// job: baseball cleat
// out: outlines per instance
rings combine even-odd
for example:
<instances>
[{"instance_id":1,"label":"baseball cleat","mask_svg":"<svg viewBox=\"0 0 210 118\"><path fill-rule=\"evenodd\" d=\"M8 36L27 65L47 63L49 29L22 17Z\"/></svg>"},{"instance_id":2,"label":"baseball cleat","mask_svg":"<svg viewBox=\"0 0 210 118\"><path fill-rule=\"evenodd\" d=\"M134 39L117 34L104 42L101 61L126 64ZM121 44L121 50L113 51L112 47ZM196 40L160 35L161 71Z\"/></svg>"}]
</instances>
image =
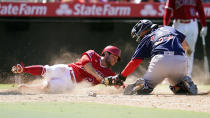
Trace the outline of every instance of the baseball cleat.
<instances>
[{"instance_id":1,"label":"baseball cleat","mask_svg":"<svg viewBox=\"0 0 210 118\"><path fill-rule=\"evenodd\" d=\"M136 83L131 84L126 87L125 86L124 95L132 95L136 94L138 90L142 89L144 86L144 82L141 78L139 79L135 82Z\"/></svg>"},{"instance_id":2,"label":"baseball cleat","mask_svg":"<svg viewBox=\"0 0 210 118\"><path fill-rule=\"evenodd\" d=\"M181 94L187 95L185 94L192 95L196 95L198 94L198 90L197 87L193 82L190 77L187 76L185 77L184 78L181 82L174 86L169 86L170 89L174 94L179 95L183 95Z\"/></svg>"},{"instance_id":3,"label":"baseball cleat","mask_svg":"<svg viewBox=\"0 0 210 118\"><path fill-rule=\"evenodd\" d=\"M196 85L195 85L191 79L191 77L190 79L187 75L184 79L184 81L183 81L187 89L189 94L192 95L197 95L198 94L198 90Z\"/></svg>"}]
</instances>

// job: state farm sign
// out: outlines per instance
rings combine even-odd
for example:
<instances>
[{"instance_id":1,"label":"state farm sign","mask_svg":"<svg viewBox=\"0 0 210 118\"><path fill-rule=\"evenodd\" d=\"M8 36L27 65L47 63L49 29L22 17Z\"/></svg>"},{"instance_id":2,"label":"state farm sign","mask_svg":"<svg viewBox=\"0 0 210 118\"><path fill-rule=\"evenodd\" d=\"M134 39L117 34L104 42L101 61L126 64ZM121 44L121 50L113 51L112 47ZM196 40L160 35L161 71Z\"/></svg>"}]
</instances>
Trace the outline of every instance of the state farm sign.
<instances>
[{"instance_id":1,"label":"state farm sign","mask_svg":"<svg viewBox=\"0 0 210 118\"><path fill-rule=\"evenodd\" d=\"M33 4L34 5L29 5L25 3L15 4L9 3L11 4L1 4L0 2L0 15L46 15L47 13L47 7L43 5L39 5Z\"/></svg>"},{"instance_id":2,"label":"state farm sign","mask_svg":"<svg viewBox=\"0 0 210 118\"><path fill-rule=\"evenodd\" d=\"M73 2L61 3L57 2L53 3L34 3L8 2L0 2L0 17L3 16L23 16L28 17L26 16L33 17L96 17L103 18L105 17L110 18L110 17L121 18L162 18L164 14L164 11L165 3L157 3L159 2L151 3L143 2L139 4L125 3L113 3L115 2L107 3L85 3ZM204 8L205 12L207 18L210 18L210 4L204 4Z\"/></svg>"},{"instance_id":3,"label":"state farm sign","mask_svg":"<svg viewBox=\"0 0 210 118\"><path fill-rule=\"evenodd\" d=\"M164 15L164 11L165 5L163 4L161 4L157 6L158 5L149 4L145 4L139 12L141 16L150 17L159 16L163 16Z\"/></svg>"},{"instance_id":4,"label":"state farm sign","mask_svg":"<svg viewBox=\"0 0 210 118\"><path fill-rule=\"evenodd\" d=\"M110 4L105 4L101 6L99 4L98 6L95 4L86 5L86 4L77 3L72 6L72 7L67 4L61 4L57 10L56 9L56 14L59 15L67 15L84 16L130 16L131 12L131 8L128 6L113 6Z\"/></svg>"}]
</instances>

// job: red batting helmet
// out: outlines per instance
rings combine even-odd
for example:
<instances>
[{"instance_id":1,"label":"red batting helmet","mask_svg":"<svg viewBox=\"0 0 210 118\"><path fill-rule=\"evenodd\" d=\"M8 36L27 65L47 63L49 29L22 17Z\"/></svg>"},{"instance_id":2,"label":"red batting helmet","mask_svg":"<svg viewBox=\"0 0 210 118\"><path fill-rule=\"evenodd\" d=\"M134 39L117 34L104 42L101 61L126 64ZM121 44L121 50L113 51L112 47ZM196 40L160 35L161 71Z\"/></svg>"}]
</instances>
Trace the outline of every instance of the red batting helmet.
<instances>
[{"instance_id":1,"label":"red batting helmet","mask_svg":"<svg viewBox=\"0 0 210 118\"><path fill-rule=\"evenodd\" d=\"M105 47L102 52L102 54L103 56L104 52L107 52L105 51L109 52L114 55L119 57L120 60L121 58L120 59L121 52L122 51L118 48L114 46L108 45L110 46Z\"/></svg>"}]
</instances>

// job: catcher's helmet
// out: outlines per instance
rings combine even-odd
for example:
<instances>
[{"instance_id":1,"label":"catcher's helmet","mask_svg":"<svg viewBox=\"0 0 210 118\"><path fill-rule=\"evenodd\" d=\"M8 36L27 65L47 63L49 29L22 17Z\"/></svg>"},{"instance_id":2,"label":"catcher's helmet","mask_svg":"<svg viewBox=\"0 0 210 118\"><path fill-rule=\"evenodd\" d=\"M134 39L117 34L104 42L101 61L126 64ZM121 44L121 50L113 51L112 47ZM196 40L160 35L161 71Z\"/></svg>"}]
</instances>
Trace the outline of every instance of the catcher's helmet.
<instances>
[{"instance_id":1,"label":"catcher's helmet","mask_svg":"<svg viewBox=\"0 0 210 118\"><path fill-rule=\"evenodd\" d=\"M133 38L137 38L136 41L139 42L141 37L142 37L141 34L142 32L150 28L152 28L150 27L154 24L149 20L141 20L132 28L131 33L131 37Z\"/></svg>"},{"instance_id":2,"label":"catcher's helmet","mask_svg":"<svg viewBox=\"0 0 210 118\"><path fill-rule=\"evenodd\" d=\"M105 51L106 53L106 51L109 52L114 55L119 57L119 61L121 58L120 59L121 52L122 51L118 48L114 46L108 45L110 46L106 46L103 50L101 54L103 55Z\"/></svg>"}]
</instances>

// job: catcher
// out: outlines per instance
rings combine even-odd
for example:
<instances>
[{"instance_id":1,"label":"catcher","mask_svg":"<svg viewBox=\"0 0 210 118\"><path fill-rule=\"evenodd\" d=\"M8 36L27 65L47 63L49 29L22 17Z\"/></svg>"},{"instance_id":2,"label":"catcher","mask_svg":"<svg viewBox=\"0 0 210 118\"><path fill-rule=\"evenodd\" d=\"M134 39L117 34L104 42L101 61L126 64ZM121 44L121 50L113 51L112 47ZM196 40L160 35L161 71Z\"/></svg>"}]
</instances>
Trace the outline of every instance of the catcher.
<instances>
[{"instance_id":1,"label":"catcher","mask_svg":"<svg viewBox=\"0 0 210 118\"><path fill-rule=\"evenodd\" d=\"M100 84L104 78L105 77L110 76L114 76L115 74L110 68L116 64L120 59L121 51L119 48L110 45L110 46L105 47L102 52L102 57L93 50L89 50L86 52L82 54L82 56L79 61L74 63L65 65L66 64L58 64L50 66L46 65L45 66L41 65L36 65L28 66L24 67L24 65L18 64L12 67L12 72L15 73L28 73L34 75L40 75L44 77L44 82L40 85L31 85L31 86L24 84L20 85L19 88L24 88L32 90L38 90L43 91L49 93L58 93L66 91L68 91L74 88L76 84L81 82L84 80L86 80L94 85Z\"/></svg>"},{"instance_id":2,"label":"catcher","mask_svg":"<svg viewBox=\"0 0 210 118\"><path fill-rule=\"evenodd\" d=\"M170 85L169 87L174 94L184 94L197 95L197 86L193 82L189 76L186 76L187 72L187 60L184 51L188 49L188 45L183 34L171 27L167 26L158 26L157 24L153 24L150 20L140 20L133 28L131 32L132 38L136 38L137 43L138 41L138 46L130 61L121 73L115 76L105 78L106 82L107 81L106 85L111 85L121 83L125 81L127 76L131 74L140 64L144 58L150 58L151 56L151 61L149 65L148 69L143 77L139 79L134 83L129 85L125 88L124 93L126 95L139 94L137 95L146 94L150 94L156 86L160 83L166 78L168 78Z\"/></svg>"}]
</instances>

